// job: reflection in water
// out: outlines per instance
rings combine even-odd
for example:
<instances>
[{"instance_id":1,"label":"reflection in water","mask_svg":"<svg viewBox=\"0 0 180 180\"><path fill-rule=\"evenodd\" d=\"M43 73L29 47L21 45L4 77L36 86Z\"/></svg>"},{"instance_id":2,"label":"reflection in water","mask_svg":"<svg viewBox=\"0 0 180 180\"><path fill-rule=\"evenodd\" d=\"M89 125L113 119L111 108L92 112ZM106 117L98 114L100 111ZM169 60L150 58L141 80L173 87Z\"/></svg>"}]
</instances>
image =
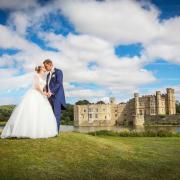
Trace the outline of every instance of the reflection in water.
<instances>
[{"instance_id":1,"label":"reflection in water","mask_svg":"<svg viewBox=\"0 0 180 180\"><path fill-rule=\"evenodd\" d=\"M177 127L176 130L176 132L180 132L180 127Z\"/></svg>"},{"instance_id":2,"label":"reflection in water","mask_svg":"<svg viewBox=\"0 0 180 180\"><path fill-rule=\"evenodd\" d=\"M102 130L106 130L121 131L130 131L135 130L139 132L146 131L157 131L162 130L173 132L180 132L180 126L137 126L133 127L133 126L126 127L122 126L106 127L76 127L69 125L61 125L60 127L60 131L63 132L70 132L74 131L79 132L90 132ZM2 131L3 127L4 126L0 126L0 132Z\"/></svg>"},{"instance_id":3,"label":"reflection in water","mask_svg":"<svg viewBox=\"0 0 180 180\"><path fill-rule=\"evenodd\" d=\"M180 132L180 126L134 126L136 127L131 126L127 127L123 126L105 127L77 127L66 125L61 125L60 130L60 131L65 132L69 132L73 131L80 132L90 132L102 130L106 130L121 131L130 131L135 130L139 132L146 131L158 131L160 130L174 132Z\"/></svg>"}]
</instances>

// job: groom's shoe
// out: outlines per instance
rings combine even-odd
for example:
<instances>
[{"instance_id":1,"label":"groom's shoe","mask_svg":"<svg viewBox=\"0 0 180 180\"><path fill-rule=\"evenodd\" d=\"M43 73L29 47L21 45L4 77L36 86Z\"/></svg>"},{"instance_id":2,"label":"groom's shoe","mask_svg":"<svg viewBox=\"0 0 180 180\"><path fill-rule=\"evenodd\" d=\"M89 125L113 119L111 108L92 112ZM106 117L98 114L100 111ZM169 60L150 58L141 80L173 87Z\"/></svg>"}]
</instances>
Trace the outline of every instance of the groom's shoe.
<instances>
[{"instance_id":1,"label":"groom's shoe","mask_svg":"<svg viewBox=\"0 0 180 180\"><path fill-rule=\"evenodd\" d=\"M60 124L58 127L58 135L60 132Z\"/></svg>"}]
</instances>

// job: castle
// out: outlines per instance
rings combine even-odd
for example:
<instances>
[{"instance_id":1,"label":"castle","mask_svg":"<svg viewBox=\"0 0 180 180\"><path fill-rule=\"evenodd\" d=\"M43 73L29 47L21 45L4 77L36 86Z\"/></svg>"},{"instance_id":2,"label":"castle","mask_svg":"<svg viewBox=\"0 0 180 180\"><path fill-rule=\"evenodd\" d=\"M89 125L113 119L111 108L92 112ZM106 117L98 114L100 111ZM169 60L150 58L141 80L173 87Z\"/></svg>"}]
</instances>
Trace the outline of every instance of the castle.
<instances>
[{"instance_id":1,"label":"castle","mask_svg":"<svg viewBox=\"0 0 180 180\"><path fill-rule=\"evenodd\" d=\"M127 124L139 125L143 125L144 123L144 117L147 115L153 116L154 115L163 115L167 114L169 115L176 114L175 98L174 93L174 89L170 88L166 88L166 94L161 94L161 92L157 90L155 95L150 95L142 96L140 97L138 93L134 93L134 98L133 98L128 101L129 102L116 104L115 102L115 98L111 97L110 99L110 103L104 104L94 104L78 105L74 105L74 126L111 126Z\"/></svg>"}]
</instances>

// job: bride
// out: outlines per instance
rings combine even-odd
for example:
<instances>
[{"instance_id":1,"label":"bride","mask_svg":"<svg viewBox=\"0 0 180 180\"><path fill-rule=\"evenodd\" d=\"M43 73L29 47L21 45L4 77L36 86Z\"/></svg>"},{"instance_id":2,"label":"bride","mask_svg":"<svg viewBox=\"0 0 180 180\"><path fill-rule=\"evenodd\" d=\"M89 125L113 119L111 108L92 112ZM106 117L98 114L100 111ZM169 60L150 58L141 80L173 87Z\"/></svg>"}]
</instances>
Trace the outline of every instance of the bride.
<instances>
[{"instance_id":1,"label":"bride","mask_svg":"<svg viewBox=\"0 0 180 180\"><path fill-rule=\"evenodd\" d=\"M43 91L43 89L46 83L44 79L43 81L43 76L46 70L43 66L39 66L35 68L36 73L34 76L33 88L28 91L23 98L19 105L18 104L12 113L10 118L6 124L2 132L1 137L2 138L16 137L21 138L42 138L53 137L57 135L58 133L56 119L53 112L52 108L47 98L47 94Z\"/></svg>"}]
</instances>

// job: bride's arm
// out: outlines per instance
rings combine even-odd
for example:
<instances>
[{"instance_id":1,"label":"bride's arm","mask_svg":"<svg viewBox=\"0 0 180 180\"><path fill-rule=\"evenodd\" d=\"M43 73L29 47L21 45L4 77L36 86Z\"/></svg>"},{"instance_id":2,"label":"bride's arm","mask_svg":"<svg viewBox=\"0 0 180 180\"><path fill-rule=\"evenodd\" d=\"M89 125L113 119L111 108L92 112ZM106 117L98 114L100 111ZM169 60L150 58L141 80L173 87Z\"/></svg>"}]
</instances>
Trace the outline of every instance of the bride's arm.
<instances>
[{"instance_id":1,"label":"bride's arm","mask_svg":"<svg viewBox=\"0 0 180 180\"><path fill-rule=\"evenodd\" d=\"M39 91L42 95L47 95L46 92L44 92L40 85L39 77L36 75L35 78L35 89Z\"/></svg>"},{"instance_id":2,"label":"bride's arm","mask_svg":"<svg viewBox=\"0 0 180 180\"><path fill-rule=\"evenodd\" d=\"M37 90L42 94L44 95L44 93L40 86L41 85L35 85L36 90Z\"/></svg>"}]
</instances>

